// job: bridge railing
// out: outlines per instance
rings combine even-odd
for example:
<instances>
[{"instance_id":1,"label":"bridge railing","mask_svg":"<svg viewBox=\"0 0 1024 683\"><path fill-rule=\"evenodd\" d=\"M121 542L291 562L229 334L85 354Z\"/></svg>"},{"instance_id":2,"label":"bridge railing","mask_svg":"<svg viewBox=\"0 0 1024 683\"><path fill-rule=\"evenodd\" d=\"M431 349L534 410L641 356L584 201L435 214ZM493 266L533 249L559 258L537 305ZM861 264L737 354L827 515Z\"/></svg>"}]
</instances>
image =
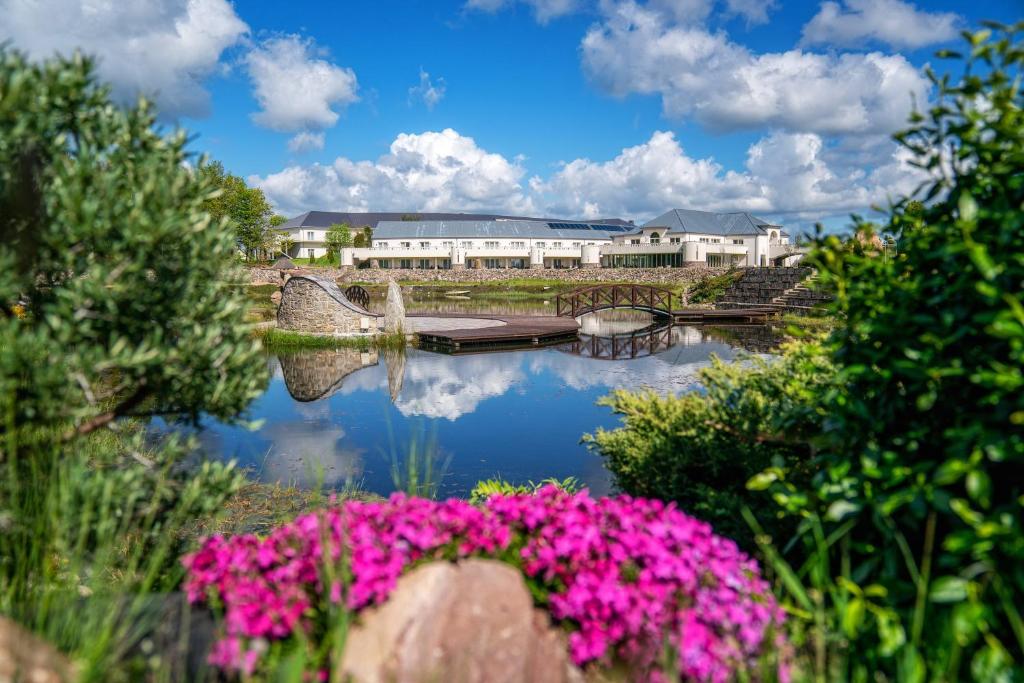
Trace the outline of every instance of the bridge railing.
<instances>
[{"instance_id":1,"label":"bridge railing","mask_svg":"<svg viewBox=\"0 0 1024 683\"><path fill-rule=\"evenodd\" d=\"M668 314L672 313L672 291L663 288L646 285L597 285L556 296L556 316L575 317L591 312L611 308L633 308Z\"/></svg>"}]
</instances>

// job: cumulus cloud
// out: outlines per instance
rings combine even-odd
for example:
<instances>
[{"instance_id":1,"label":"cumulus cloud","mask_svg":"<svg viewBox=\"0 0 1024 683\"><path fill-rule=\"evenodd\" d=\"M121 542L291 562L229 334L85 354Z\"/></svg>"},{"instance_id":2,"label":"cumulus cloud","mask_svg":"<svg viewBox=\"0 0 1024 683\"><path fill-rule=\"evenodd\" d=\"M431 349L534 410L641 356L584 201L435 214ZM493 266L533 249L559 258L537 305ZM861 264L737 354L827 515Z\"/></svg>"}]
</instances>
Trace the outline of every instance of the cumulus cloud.
<instances>
[{"instance_id":1,"label":"cumulus cloud","mask_svg":"<svg viewBox=\"0 0 1024 683\"><path fill-rule=\"evenodd\" d=\"M744 210L766 215L786 215L809 219L866 211L871 205L912 192L925 177L910 164L906 153L882 136L854 145L831 141L815 133L770 132L749 147L743 170L728 170L712 158L689 157L674 134L665 130L607 160L574 159L563 164L547 178L535 176L526 181L519 162L480 148L474 140L449 129L438 132L398 135L387 154L374 161L354 161L341 156L330 164L293 165L265 177L251 176L250 181L263 189L279 211L292 215L308 210L497 211L517 214L591 218L616 216L644 220L674 206L717 211Z\"/></svg>"},{"instance_id":2,"label":"cumulus cloud","mask_svg":"<svg viewBox=\"0 0 1024 683\"><path fill-rule=\"evenodd\" d=\"M774 131L749 147L744 171L726 170L712 159L696 159L687 155L672 132L655 132L647 142L626 149L609 161L597 162L581 158L567 163L547 181L533 178L531 188L538 196L537 202L553 213L591 218L610 216L648 218L672 207L717 211L743 210L768 215L787 215L809 219L867 210L871 205L912 192L924 178L923 173L909 164L907 154L890 141L879 141L880 148L869 151L876 162L871 173L848 158L852 151L840 145L830 145L818 134Z\"/></svg>"},{"instance_id":3,"label":"cumulus cloud","mask_svg":"<svg viewBox=\"0 0 1024 683\"><path fill-rule=\"evenodd\" d=\"M767 22L769 13L775 9L777 5L777 0L726 0L726 4L727 12L733 15L742 17L750 24L762 24Z\"/></svg>"},{"instance_id":4,"label":"cumulus cloud","mask_svg":"<svg viewBox=\"0 0 1024 683\"><path fill-rule=\"evenodd\" d=\"M293 165L265 177L253 176L249 180L261 187L280 210L289 213L298 213L312 208L345 211L419 210L424 211L483 210L523 213L536 210L532 200L526 193L521 181L525 172L520 163L480 148L471 137L464 136L451 129L419 134L400 134L392 143L388 153L373 161L355 161L339 156L332 164Z\"/></svg>"},{"instance_id":5,"label":"cumulus cloud","mask_svg":"<svg viewBox=\"0 0 1024 683\"><path fill-rule=\"evenodd\" d=\"M957 14L946 12L929 12L917 9L913 4L899 0L843 0L843 3L830 1L822 3L819 12L803 27L802 44L821 44L846 47L859 47L868 42L875 41L884 43L897 48L918 48L931 44L944 42L955 38L961 21Z\"/></svg>"},{"instance_id":6,"label":"cumulus cloud","mask_svg":"<svg viewBox=\"0 0 1024 683\"><path fill-rule=\"evenodd\" d=\"M296 154L300 154L316 150L323 150L325 142L325 136L323 132L315 132L303 131L292 137L288 142L288 147L289 151Z\"/></svg>"},{"instance_id":7,"label":"cumulus cloud","mask_svg":"<svg viewBox=\"0 0 1024 683\"><path fill-rule=\"evenodd\" d=\"M518 0L522 4L529 6L538 22L545 25L552 20L576 11L580 6L580 0ZM517 0L468 0L463 7L468 10L474 10L493 13L516 4Z\"/></svg>"},{"instance_id":8,"label":"cumulus cloud","mask_svg":"<svg viewBox=\"0 0 1024 683\"><path fill-rule=\"evenodd\" d=\"M408 89L410 102L414 100L422 101L428 110L432 110L436 105L446 95L446 85L443 77L438 77L436 82L432 81L428 72L424 71L421 66L419 73L419 84Z\"/></svg>"},{"instance_id":9,"label":"cumulus cloud","mask_svg":"<svg viewBox=\"0 0 1024 683\"><path fill-rule=\"evenodd\" d=\"M117 98L129 101L141 94L153 97L164 117L205 115L209 107L209 94L203 87L204 80L216 69L223 52L250 30L226 0L136 0L85 2L74 0L1 0L0 5L0 44L8 40L37 60L59 53L67 55L76 49L97 56L99 77L111 84Z\"/></svg>"},{"instance_id":10,"label":"cumulus cloud","mask_svg":"<svg viewBox=\"0 0 1024 683\"><path fill-rule=\"evenodd\" d=\"M254 89L254 95L262 110L251 116L258 125L281 131L318 130L334 126L339 117L338 110L358 100L356 75L351 69L338 66L322 58L313 41L294 35L269 38L250 50L244 58Z\"/></svg>"},{"instance_id":11,"label":"cumulus cloud","mask_svg":"<svg viewBox=\"0 0 1024 683\"><path fill-rule=\"evenodd\" d=\"M924 103L930 87L925 77L901 55L886 55L881 53L828 55L795 50L757 55L732 41L722 32L713 33L701 26L680 24L662 10L628 1L612 7L605 21L589 29L582 43L583 66L593 82L613 95L624 96L633 93L660 95L666 115L676 118L692 117L710 129L721 131L767 127L824 134L868 134L896 130L906 122L914 97Z\"/></svg>"}]
</instances>

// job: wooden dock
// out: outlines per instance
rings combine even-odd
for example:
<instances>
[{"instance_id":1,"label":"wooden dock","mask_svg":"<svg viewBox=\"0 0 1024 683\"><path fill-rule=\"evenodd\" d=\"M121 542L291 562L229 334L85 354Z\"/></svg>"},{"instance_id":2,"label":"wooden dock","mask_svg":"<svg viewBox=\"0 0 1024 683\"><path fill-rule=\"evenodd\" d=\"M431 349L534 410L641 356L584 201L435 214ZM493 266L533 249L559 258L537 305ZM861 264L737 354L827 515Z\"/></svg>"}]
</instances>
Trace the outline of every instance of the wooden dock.
<instances>
[{"instance_id":1,"label":"wooden dock","mask_svg":"<svg viewBox=\"0 0 1024 683\"><path fill-rule=\"evenodd\" d=\"M755 308L721 310L713 309L691 309L673 310L671 314L674 324L684 325L719 324L737 323L744 324L767 324L771 316L778 312L773 309Z\"/></svg>"},{"instance_id":2,"label":"wooden dock","mask_svg":"<svg viewBox=\"0 0 1024 683\"><path fill-rule=\"evenodd\" d=\"M477 314L445 314L444 318L450 321L446 329L456 325L456 329L431 330L423 329L417 332L418 340L425 345L453 351L465 351L486 348L536 346L577 339L579 326L573 318L549 316L528 316ZM486 319L505 323L497 326L457 329L457 318ZM409 317L419 317L412 313Z\"/></svg>"}]
</instances>

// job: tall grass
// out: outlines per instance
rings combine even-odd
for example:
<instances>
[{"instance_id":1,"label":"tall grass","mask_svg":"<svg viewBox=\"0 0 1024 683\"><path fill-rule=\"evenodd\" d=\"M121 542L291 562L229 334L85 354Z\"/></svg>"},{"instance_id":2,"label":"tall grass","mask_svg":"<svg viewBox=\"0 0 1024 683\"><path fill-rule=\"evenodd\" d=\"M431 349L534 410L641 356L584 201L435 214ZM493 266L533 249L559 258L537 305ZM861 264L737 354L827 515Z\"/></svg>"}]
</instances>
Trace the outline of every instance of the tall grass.
<instances>
[{"instance_id":1,"label":"tall grass","mask_svg":"<svg viewBox=\"0 0 1024 683\"><path fill-rule=\"evenodd\" d=\"M170 662L156 653L151 657L142 656L142 645L170 615L181 614L181 600L173 595L183 574L178 561L188 524L197 516L215 514L225 500L240 487L241 477L234 467L204 462L192 475L184 476L177 465L186 445L175 439L157 449L147 449L139 430L100 431L69 444L47 448L40 443L61 443L51 435L37 435L28 455L14 443L13 429L7 433L6 453L13 456L0 471L5 532L0 534L0 612L51 641L76 662L79 682L135 680L141 668L165 669Z\"/></svg>"},{"instance_id":2,"label":"tall grass","mask_svg":"<svg viewBox=\"0 0 1024 683\"><path fill-rule=\"evenodd\" d=\"M410 343L404 334L400 333L379 334L371 336L345 337L321 336L271 328L254 331L255 336L260 340L266 350L272 353L285 352L306 349L332 349L345 348L361 350L404 350Z\"/></svg>"}]
</instances>

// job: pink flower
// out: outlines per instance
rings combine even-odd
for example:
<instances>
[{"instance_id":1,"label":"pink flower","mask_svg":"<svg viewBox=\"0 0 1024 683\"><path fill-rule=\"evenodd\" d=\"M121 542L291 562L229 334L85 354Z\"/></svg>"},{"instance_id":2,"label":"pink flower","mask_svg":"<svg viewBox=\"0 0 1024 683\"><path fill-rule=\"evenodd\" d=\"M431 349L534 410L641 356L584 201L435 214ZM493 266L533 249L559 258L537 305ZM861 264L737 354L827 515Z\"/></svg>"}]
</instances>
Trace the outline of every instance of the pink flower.
<instances>
[{"instance_id":1,"label":"pink flower","mask_svg":"<svg viewBox=\"0 0 1024 683\"><path fill-rule=\"evenodd\" d=\"M190 601L224 605L226 630L211 654L211 662L226 672L253 672L266 642L310 633L325 624L328 609L343 602L352 611L385 601L404 572L420 561L475 556L499 557L519 567L546 595L551 615L571 629L570 654L576 663L623 661L649 681L665 680L662 653L667 642L677 652L678 676L697 681L730 681L741 671L755 671L767 649L789 652L777 628L783 617L756 565L730 541L714 535L709 526L661 502L624 496L594 500L587 493L571 494L547 486L534 495L493 496L480 508L459 500L439 502L397 495L378 503L351 502L299 517L261 539L251 536L208 538L199 550L183 559L188 572L186 587ZM327 565L346 582L323 578ZM790 672L783 662L777 675L786 680Z\"/></svg>"}]
</instances>

